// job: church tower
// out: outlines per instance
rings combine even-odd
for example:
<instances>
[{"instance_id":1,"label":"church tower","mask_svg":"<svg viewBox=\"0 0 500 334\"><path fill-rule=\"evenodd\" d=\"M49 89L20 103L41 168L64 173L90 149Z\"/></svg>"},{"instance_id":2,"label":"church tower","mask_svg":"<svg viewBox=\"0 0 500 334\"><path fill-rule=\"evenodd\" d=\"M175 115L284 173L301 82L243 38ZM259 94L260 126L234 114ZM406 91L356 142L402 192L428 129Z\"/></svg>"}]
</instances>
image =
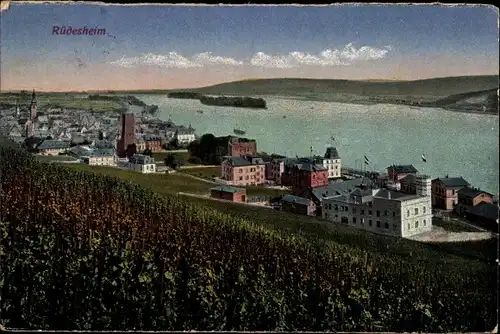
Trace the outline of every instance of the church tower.
<instances>
[{"instance_id":1,"label":"church tower","mask_svg":"<svg viewBox=\"0 0 500 334\"><path fill-rule=\"evenodd\" d=\"M30 120L33 122L35 120L37 112L37 104L35 90L33 90L31 103L30 108Z\"/></svg>"}]
</instances>

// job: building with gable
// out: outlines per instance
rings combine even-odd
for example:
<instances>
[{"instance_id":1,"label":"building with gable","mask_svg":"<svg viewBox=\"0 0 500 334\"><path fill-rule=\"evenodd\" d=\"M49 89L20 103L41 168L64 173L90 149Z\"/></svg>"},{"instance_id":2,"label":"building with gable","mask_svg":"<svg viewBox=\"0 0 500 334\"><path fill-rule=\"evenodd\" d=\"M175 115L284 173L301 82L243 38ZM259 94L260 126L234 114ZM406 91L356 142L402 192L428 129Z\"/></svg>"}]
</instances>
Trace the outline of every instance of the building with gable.
<instances>
[{"instance_id":1,"label":"building with gable","mask_svg":"<svg viewBox=\"0 0 500 334\"><path fill-rule=\"evenodd\" d=\"M415 179L415 193L408 193L392 188L380 188L372 182L362 180L358 185L352 184L347 186L340 182L331 194L326 190L322 195L321 206L322 204L321 214L322 218L338 223L344 224L375 233L405 238L432 230L431 179L428 175L418 175Z\"/></svg>"},{"instance_id":2,"label":"building with gable","mask_svg":"<svg viewBox=\"0 0 500 334\"><path fill-rule=\"evenodd\" d=\"M458 191L461 189L470 185L466 180L461 177L449 177L447 176L443 178L437 178L432 181L432 206L435 208L444 210L448 211L452 211L458 203Z\"/></svg>"},{"instance_id":3,"label":"building with gable","mask_svg":"<svg viewBox=\"0 0 500 334\"><path fill-rule=\"evenodd\" d=\"M246 156L234 156L232 157L228 157L221 163L221 179L234 186L258 185L266 183L265 172L265 163L260 157Z\"/></svg>"},{"instance_id":4,"label":"building with gable","mask_svg":"<svg viewBox=\"0 0 500 334\"><path fill-rule=\"evenodd\" d=\"M154 159L146 155L136 154L128 158L128 161L123 164L126 169L137 172L146 174L147 173L156 173L156 165Z\"/></svg>"}]
</instances>

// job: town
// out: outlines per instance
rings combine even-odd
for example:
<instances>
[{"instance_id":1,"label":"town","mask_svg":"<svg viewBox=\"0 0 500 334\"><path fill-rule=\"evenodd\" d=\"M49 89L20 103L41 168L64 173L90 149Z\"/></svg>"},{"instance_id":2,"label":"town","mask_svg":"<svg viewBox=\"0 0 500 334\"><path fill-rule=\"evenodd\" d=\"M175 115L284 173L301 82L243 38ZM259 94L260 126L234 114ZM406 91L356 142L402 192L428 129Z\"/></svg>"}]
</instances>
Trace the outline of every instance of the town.
<instances>
[{"instance_id":1,"label":"town","mask_svg":"<svg viewBox=\"0 0 500 334\"><path fill-rule=\"evenodd\" d=\"M218 173L206 181L214 183L209 196L215 200L220 200L251 204L258 202L266 207L302 215L316 216L321 219L379 234L409 238L433 231L433 217L458 217L465 224L473 224L480 230L496 231L498 224L498 203L492 194L474 187L461 177L448 175L432 179L429 175L422 174L411 164L389 166L384 174L343 167L341 157L336 147L328 147L323 155L315 155L312 148L309 157L289 157L259 153L256 140L232 136L216 137L208 133L198 137L191 126L177 125L171 120L163 121L143 113L92 112L87 110L56 108L38 109L36 91L32 92L30 103L19 103L13 108L3 108L0 112L0 132L39 157L55 157L60 162L86 164L90 166L107 166L148 174L182 172L184 166L174 158L175 153L170 154L162 161L155 161L154 154L162 152L188 152L190 161L196 162L195 166L216 166ZM248 186L284 190L284 194L274 198L256 199L246 193ZM365 165L369 166L369 159L365 156Z\"/></svg>"}]
</instances>

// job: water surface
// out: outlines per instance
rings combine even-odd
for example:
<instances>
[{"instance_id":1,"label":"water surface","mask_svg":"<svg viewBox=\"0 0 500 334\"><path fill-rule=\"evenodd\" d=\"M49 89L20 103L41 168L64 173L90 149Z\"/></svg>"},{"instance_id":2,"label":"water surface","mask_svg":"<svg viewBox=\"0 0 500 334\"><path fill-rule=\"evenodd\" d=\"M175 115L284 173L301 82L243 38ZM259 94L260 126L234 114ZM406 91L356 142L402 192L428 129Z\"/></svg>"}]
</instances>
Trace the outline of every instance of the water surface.
<instances>
[{"instance_id":1,"label":"water surface","mask_svg":"<svg viewBox=\"0 0 500 334\"><path fill-rule=\"evenodd\" d=\"M327 102L303 101L299 100L273 97L265 97L268 106L268 110L207 106L196 100L180 99L171 99L162 95L141 95L139 98L148 104L157 104L160 109L159 118L167 120L170 116L175 123L191 125L195 128L198 134L211 133L217 136L233 134L235 128L246 131L246 137L257 139L258 151L263 152L304 156L310 154L310 147L313 146L314 154L323 154L327 145L331 145L330 137L334 136L343 164L350 167L361 168L364 154L371 160L371 169L382 171L391 164L412 164L421 172L435 177L452 176L461 176L477 187L497 194L499 181L498 171L499 165L498 142L498 116L461 113L431 108L413 108L395 105L361 105ZM427 164L421 160L422 153L427 157ZM203 110L203 114L199 114L196 110Z\"/></svg>"}]
</instances>

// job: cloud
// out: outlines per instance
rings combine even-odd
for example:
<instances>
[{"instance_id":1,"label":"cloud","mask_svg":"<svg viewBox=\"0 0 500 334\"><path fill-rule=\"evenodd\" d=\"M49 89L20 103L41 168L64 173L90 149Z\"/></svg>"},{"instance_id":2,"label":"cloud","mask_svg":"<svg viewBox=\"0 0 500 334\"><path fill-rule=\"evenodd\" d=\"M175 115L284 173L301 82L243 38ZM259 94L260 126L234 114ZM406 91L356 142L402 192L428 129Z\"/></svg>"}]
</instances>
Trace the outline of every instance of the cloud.
<instances>
[{"instance_id":1,"label":"cloud","mask_svg":"<svg viewBox=\"0 0 500 334\"><path fill-rule=\"evenodd\" d=\"M254 66L270 68L280 68L284 69L302 66L347 66L359 61L365 61L385 58L390 50L392 50L392 46L386 46L382 49L368 46L363 46L357 50L353 43L348 43L342 50L334 49L327 49L321 52L317 55L297 51L284 55L269 55L262 52L255 53L249 63Z\"/></svg>"},{"instance_id":2,"label":"cloud","mask_svg":"<svg viewBox=\"0 0 500 334\"><path fill-rule=\"evenodd\" d=\"M163 54L158 54L148 53L138 57L124 57L109 63L113 65L123 67L148 66L172 68L199 68L207 66L234 66L251 65L256 67L288 69L303 66L347 66L360 61L367 61L385 58L393 47L385 45L383 49L367 46L356 48L353 43L349 43L342 49L327 49L317 54L297 51L286 54L278 55L272 55L261 52L255 53L248 62L229 57L216 56L209 52L200 53L188 58L176 52L170 52Z\"/></svg>"},{"instance_id":3,"label":"cloud","mask_svg":"<svg viewBox=\"0 0 500 334\"><path fill-rule=\"evenodd\" d=\"M145 54L139 57L125 57L125 56L115 61L109 63L116 66L129 68L142 65L170 68L199 68L208 65L218 65L235 66L242 65L243 63L232 58L216 56L213 56L212 53L208 52L201 53L196 55L190 59L183 56L176 52L167 52L169 53L159 55L151 53Z\"/></svg>"},{"instance_id":4,"label":"cloud","mask_svg":"<svg viewBox=\"0 0 500 334\"><path fill-rule=\"evenodd\" d=\"M243 65L243 62L230 57L212 56L212 52L205 52L197 55L193 58L195 62L196 63L204 65L219 65L238 66Z\"/></svg>"}]
</instances>

